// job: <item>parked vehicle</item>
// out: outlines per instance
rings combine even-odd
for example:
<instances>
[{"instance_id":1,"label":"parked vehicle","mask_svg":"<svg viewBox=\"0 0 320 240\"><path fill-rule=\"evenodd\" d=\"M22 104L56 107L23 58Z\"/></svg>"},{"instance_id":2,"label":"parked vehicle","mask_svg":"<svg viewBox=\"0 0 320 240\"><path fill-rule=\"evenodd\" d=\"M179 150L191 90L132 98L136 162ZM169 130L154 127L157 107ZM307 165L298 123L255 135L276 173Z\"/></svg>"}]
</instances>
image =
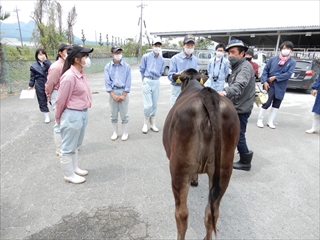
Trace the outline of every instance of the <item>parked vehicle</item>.
<instances>
[{"instance_id":1,"label":"parked vehicle","mask_svg":"<svg viewBox=\"0 0 320 240\"><path fill-rule=\"evenodd\" d=\"M320 64L319 60L313 59L297 59L296 62L296 66L293 73L288 82L288 84L287 88L290 89L303 89L307 92L309 93L313 83L316 81L320 73Z\"/></svg>"},{"instance_id":2,"label":"parked vehicle","mask_svg":"<svg viewBox=\"0 0 320 240\"><path fill-rule=\"evenodd\" d=\"M258 76L257 81L259 81L261 77L265 66L267 62L267 55L265 53L259 52L255 54L254 55L252 61L257 63L259 67L258 72Z\"/></svg>"},{"instance_id":3,"label":"parked vehicle","mask_svg":"<svg viewBox=\"0 0 320 240\"><path fill-rule=\"evenodd\" d=\"M163 76L167 76L169 71L170 65L170 59L175 55L181 52L181 50L171 49L161 49L161 53L164 59L164 63ZM153 50L151 49L147 49L146 52L147 53L151 52Z\"/></svg>"},{"instance_id":4,"label":"parked vehicle","mask_svg":"<svg viewBox=\"0 0 320 240\"><path fill-rule=\"evenodd\" d=\"M199 72L206 72L207 70L208 63L211 58L214 58L215 54L215 52L211 50L196 50L195 53L198 59L198 68Z\"/></svg>"}]
</instances>

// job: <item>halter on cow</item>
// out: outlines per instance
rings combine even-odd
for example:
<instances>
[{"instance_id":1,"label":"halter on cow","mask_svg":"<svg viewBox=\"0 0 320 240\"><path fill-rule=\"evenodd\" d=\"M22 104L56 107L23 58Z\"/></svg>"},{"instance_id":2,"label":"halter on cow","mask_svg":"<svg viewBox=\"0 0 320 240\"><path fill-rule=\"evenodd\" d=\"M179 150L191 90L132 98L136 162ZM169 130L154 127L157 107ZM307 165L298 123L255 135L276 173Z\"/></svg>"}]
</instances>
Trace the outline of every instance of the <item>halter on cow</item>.
<instances>
[{"instance_id":1,"label":"halter on cow","mask_svg":"<svg viewBox=\"0 0 320 240\"><path fill-rule=\"evenodd\" d=\"M199 74L195 69L187 69L180 74L173 76L175 79L179 78L181 82L181 92L174 105L169 112L164 125L163 136L163 144L168 158L170 162L170 168L172 187L175 200L175 216L178 234L177 239L185 239L185 236L188 224L188 216L187 199L189 187L192 180L197 180L197 175L203 173L207 173L209 180L209 199L205 211L206 239L212 239L212 232L216 232L216 225L219 214L219 208L220 202L227 188L231 176L235 149L238 142L240 125L236 111L232 103L229 99L222 97L212 89L207 87L203 87L199 82L204 76Z\"/></svg>"}]
</instances>

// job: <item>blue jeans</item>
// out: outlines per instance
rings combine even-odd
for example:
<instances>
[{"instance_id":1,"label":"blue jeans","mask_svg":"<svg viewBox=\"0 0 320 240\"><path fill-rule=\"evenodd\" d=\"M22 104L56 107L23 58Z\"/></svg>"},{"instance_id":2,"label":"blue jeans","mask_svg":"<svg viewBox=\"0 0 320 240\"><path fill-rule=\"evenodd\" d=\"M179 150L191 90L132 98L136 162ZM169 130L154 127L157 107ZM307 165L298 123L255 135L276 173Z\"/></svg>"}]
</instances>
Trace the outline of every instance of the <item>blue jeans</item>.
<instances>
[{"instance_id":1,"label":"blue jeans","mask_svg":"<svg viewBox=\"0 0 320 240\"><path fill-rule=\"evenodd\" d=\"M248 117L249 118L251 114L251 110L250 112L241 114L238 113L238 117L240 122L240 137L238 142L237 149L239 153L248 153L249 151L247 146L246 139L245 135L248 121Z\"/></svg>"}]
</instances>

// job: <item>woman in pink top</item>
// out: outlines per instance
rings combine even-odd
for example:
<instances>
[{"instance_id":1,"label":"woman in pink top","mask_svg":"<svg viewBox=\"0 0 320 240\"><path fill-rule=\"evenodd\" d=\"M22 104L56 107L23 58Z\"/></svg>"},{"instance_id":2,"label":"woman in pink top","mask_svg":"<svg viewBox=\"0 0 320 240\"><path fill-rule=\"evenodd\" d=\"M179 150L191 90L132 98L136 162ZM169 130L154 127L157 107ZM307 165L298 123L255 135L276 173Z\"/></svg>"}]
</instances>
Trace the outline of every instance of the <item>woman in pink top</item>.
<instances>
[{"instance_id":1,"label":"woman in pink top","mask_svg":"<svg viewBox=\"0 0 320 240\"><path fill-rule=\"evenodd\" d=\"M45 85L45 90L47 97L48 102L50 102L52 107L53 112L55 113L55 108L56 100L60 83L60 79L64 64L67 57L67 51L70 46L69 44L65 43L60 43L58 47L58 55L57 53L56 61L52 64L51 65L48 71L48 75L46 84ZM54 142L56 146L56 154L58 157L60 152L62 141L61 143L61 138L59 124L55 123L54 128Z\"/></svg>"},{"instance_id":2,"label":"woman in pink top","mask_svg":"<svg viewBox=\"0 0 320 240\"><path fill-rule=\"evenodd\" d=\"M68 56L65 62L60 80L60 85L57 97L55 116L56 124L60 124L60 131L62 140L62 144L60 152L60 161L65 181L75 183L83 183L85 180L84 176L88 174L88 170L81 170L78 166L78 150L83 141L85 130L88 120L88 114L87 109L91 107L92 99L89 85L85 74L82 69L85 67L89 67L91 62L90 61L89 55L93 50L93 48L84 48L78 45L74 45L67 50Z\"/></svg>"}]
</instances>

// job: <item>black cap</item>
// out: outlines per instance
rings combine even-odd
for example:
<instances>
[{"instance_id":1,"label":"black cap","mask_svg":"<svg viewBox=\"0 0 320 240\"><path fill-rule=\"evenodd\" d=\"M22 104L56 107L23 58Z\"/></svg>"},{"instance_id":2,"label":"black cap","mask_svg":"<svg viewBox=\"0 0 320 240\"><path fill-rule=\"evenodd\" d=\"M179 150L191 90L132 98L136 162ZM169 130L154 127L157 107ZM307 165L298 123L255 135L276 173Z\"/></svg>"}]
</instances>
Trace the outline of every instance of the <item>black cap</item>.
<instances>
[{"instance_id":1,"label":"black cap","mask_svg":"<svg viewBox=\"0 0 320 240\"><path fill-rule=\"evenodd\" d=\"M58 46L58 51L62 51L66 49L69 49L71 47L70 44L64 43L60 43Z\"/></svg>"},{"instance_id":2,"label":"black cap","mask_svg":"<svg viewBox=\"0 0 320 240\"><path fill-rule=\"evenodd\" d=\"M159 41L154 42L152 45L154 45L158 44L162 45L163 44Z\"/></svg>"},{"instance_id":3,"label":"black cap","mask_svg":"<svg viewBox=\"0 0 320 240\"><path fill-rule=\"evenodd\" d=\"M191 42L195 43L195 37L192 35L189 35L185 36L185 37L183 41L184 44Z\"/></svg>"},{"instance_id":4,"label":"black cap","mask_svg":"<svg viewBox=\"0 0 320 240\"><path fill-rule=\"evenodd\" d=\"M251 48L249 48L246 53L247 54L253 56L254 56L254 50Z\"/></svg>"},{"instance_id":5,"label":"black cap","mask_svg":"<svg viewBox=\"0 0 320 240\"><path fill-rule=\"evenodd\" d=\"M111 52L114 53L120 50L120 51L124 51L123 50L121 47L117 46L112 46L111 48Z\"/></svg>"},{"instance_id":6,"label":"black cap","mask_svg":"<svg viewBox=\"0 0 320 240\"><path fill-rule=\"evenodd\" d=\"M76 54L81 53L85 53L89 54L89 53L93 52L94 49L92 48L85 48L78 45L72 45L68 50L67 52L68 56L69 59L74 57Z\"/></svg>"}]
</instances>

